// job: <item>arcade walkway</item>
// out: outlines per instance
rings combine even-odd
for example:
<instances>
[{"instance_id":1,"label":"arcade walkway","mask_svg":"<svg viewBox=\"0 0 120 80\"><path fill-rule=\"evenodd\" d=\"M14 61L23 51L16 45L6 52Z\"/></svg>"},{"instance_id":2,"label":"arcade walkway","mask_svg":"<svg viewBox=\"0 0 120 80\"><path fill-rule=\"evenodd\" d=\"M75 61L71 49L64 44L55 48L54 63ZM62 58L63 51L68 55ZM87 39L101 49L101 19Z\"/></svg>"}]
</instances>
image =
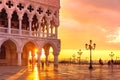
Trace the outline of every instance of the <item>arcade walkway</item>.
<instances>
[{"instance_id":1,"label":"arcade walkway","mask_svg":"<svg viewBox=\"0 0 120 80\"><path fill-rule=\"evenodd\" d=\"M38 70L37 66L35 66L33 72L32 69L29 65L29 67L23 66L22 67L16 66L9 66L3 67L5 66L0 66L0 80L120 80L120 65L109 66L107 65L99 66L101 65L96 65L92 66L95 68L93 70L89 70L88 67L88 65L59 65L59 67L57 71L55 71L53 70L53 66L51 65L48 67L44 67L44 69L41 69L41 68Z\"/></svg>"}]
</instances>

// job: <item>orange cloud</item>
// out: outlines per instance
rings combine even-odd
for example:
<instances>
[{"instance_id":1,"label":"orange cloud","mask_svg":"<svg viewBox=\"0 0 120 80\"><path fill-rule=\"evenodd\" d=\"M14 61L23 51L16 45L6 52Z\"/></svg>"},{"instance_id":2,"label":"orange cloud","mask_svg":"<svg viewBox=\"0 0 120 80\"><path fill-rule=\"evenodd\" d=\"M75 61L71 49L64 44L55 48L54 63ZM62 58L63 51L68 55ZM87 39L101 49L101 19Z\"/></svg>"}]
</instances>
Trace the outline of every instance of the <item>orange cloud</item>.
<instances>
[{"instance_id":1,"label":"orange cloud","mask_svg":"<svg viewBox=\"0 0 120 80\"><path fill-rule=\"evenodd\" d=\"M75 49L80 47L84 48L84 44L90 40L91 39L98 45L98 49L114 48L117 49L118 45L117 44L109 43L108 42L108 41L119 40L117 37L120 35L116 35L116 38L113 37L114 35L111 35L112 34L113 34L117 31L117 33L119 33L117 30L119 26L120 24L120 7L119 5L120 1L118 0L92 0L94 1L88 0L74 0L76 1L70 0L61 0L61 4L60 19L59 37L62 39L62 48L75 48ZM117 47L113 47L112 45L116 45ZM112 36L108 38L110 35Z\"/></svg>"}]
</instances>

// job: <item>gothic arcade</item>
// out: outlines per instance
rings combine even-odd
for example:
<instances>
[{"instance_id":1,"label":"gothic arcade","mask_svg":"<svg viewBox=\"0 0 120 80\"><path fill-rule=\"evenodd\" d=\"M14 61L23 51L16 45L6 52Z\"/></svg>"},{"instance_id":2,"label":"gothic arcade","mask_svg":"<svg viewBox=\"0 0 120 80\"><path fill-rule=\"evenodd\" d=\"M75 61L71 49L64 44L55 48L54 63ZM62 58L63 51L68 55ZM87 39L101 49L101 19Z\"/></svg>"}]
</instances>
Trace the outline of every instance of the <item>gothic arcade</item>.
<instances>
[{"instance_id":1,"label":"gothic arcade","mask_svg":"<svg viewBox=\"0 0 120 80\"><path fill-rule=\"evenodd\" d=\"M11 65L27 65L28 63L28 58L30 51L33 57L36 49L37 49L38 61L39 63L41 59L40 59L42 51L42 49L44 49L46 58L46 63L48 63L48 58L50 51L49 51L52 46L53 51L54 61L54 65L57 66L58 66L58 57L60 50L60 41L57 36L58 36L59 17L59 8L60 10L59 4L59 0L18 0L0 0L0 47L1 45L0 52L0 64ZM56 3L53 3L54 2Z\"/></svg>"}]
</instances>

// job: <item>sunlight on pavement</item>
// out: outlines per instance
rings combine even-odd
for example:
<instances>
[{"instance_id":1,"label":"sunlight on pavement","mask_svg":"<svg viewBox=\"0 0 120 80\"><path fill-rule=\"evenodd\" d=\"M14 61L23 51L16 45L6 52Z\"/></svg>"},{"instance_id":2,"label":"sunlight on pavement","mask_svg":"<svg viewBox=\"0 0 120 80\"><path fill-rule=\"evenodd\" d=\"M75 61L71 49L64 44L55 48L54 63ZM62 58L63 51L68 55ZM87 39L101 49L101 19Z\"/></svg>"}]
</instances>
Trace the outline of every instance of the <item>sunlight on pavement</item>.
<instances>
[{"instance_id":1,"label":"sunlight on pavement","mask_svg":"<svg viewBox=\"0 0 120 80\"><path fill-rule=\"evenodd\" d=\"M93 71L88 69L89 65L66 65L60 64L62 65L59 65L58 71L52 69L54 68L53 65L51 65L48 67L45 66L43 70L42 67L38 67L37 65L34 66L34 70L32 67L20 67L16 66L0 67L0 72L1 70L0 76L0 80L120 80L120 66L118 65L114 65L110 66L106 65L101 66L99 65L94 65Z\"/></svg>"},{"instance_id":2,"label":"sunlight on pavement","mask_svg":"<svg viewBox=\"0 0 120 80\"><path fill-rule=\"evenodd\" d=\"M40 69L40 67L38 68L37 64L36 66L35 64L34 69L33 71L31 67L30 69L29 67L28 74L24 79L25 80L54 80L56 77L56 79L59 78L61 80L63 79L59 76L58 75L56 72L56 71L53 70L53 66L52 65L48 67L46 65L43 70L42 66Z\"/></svg>"},{"instance_id":3,"label":"sunlight on pavement","mask_svg":"<svg viewBox=\"0 0 120 80\"><path fill-rule=\"evenodd\" d=\"M38 67L36 66L34 68L33 72L31 72L29 71L30 74L27 77L25 80L41 80L39 79L39 70L38 70ZM32 71L32 70L31 71Z\"/></svg>"}]
</instances>

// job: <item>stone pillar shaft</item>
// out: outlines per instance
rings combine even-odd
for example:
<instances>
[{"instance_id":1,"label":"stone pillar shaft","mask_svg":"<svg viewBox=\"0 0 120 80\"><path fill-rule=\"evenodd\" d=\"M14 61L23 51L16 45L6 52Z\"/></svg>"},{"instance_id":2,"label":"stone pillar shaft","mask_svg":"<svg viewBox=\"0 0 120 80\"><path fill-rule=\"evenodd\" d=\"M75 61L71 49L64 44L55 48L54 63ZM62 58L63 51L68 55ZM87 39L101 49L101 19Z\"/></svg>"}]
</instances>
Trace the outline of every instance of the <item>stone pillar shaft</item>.
<instances>
[{"instance_id":1,"label":"stone pillar shaft","mask_svg":"<svg viewBox=\"0 0 120 80\"><path fill-rule=\"evenodd\" d=\"M55 69L58 68L58 56L59 54L57 50L55 51L54 52L54 67Z\"/></svg>"},{"instance_id":2,"label":"stone pillar shaft","mask_svg":"<svg viewBox=\"0 0 120 80\"><path fill-rule=\"evenodd\" d=\"M39 22L39 27L38 36L41 37L41 22Z\"/></svg>"},{"instance_id":3,"label":"stone pillar shaft","mask_svg":"<svg viewBox=\"0 0 120 80\"><path fill-rule=\"evenodd\" d=\"M29 21L29 33L30 31L29 35L32 36L32 24L31 26L32 22L33 21Z\"/></svg>"},{"instance_id":4,"label":"stone pillar shaft","mask_svg":"<svg viewBox=\"0 0 120 80\"><path fill-rule=\"evenodd\" d=\"M11 34L11 17L9 17L8 20L8 34Z\"/></svg>"},{"instance_id":5,"label":"stone pillar shaft","mask_svg":"<svg viewBox=\"0 0 120 80\"><path fill-rule=\"evenodd\" d=\"M47 37L49 37L49 25L47 25Z\"/></svg>"},{"instance_id":6,"label":"stone pillar shaft","mask_svg":"<svg viewBox=\"0 0 120 80\"><path fill-rule=\"evenodd\" d=\"M23 20L19 19L19 33L21 36L22 32L22 21Z\"/></svg>"},{"instance_id":7,"label":"stone pillar shaft","mask_svg":"<svg viewBox=\"0 0 120 80\"><path fill-rule=\"evenodd\" d=\"M22 64L21 58L21 54L22 53L18 52L18 65L21 66Z\"/></svg>"},{"instance_id":8,"label":"stone pillar shaft","mask_svg":"<svg viewBox=\"0 0 120 80\"><path fill-rule=\"evenodd\" d=\"M55 27L55 35L57 39L58 37L58 27Z\"/></svg>"},{"instance_id":9,"label":"stone pillar shaft","mask_svg":"<svg viewBox=\"0 0 120 80\"><path fill-rule=\"evenodd\" d=\"M48 60L48 55L46 55L46 65L47 67L49 63Z\"/></svg>"},{"instance_id":10,"label":"stone pillar shaft","mask_svg":"<svg viewBox=\"0 0 120 80\"><path fill-rule=\"evenodd\" d=\"M57 68L58 66L58 55L54 55L54 67Z\"/></svg>"}]
</instances>

